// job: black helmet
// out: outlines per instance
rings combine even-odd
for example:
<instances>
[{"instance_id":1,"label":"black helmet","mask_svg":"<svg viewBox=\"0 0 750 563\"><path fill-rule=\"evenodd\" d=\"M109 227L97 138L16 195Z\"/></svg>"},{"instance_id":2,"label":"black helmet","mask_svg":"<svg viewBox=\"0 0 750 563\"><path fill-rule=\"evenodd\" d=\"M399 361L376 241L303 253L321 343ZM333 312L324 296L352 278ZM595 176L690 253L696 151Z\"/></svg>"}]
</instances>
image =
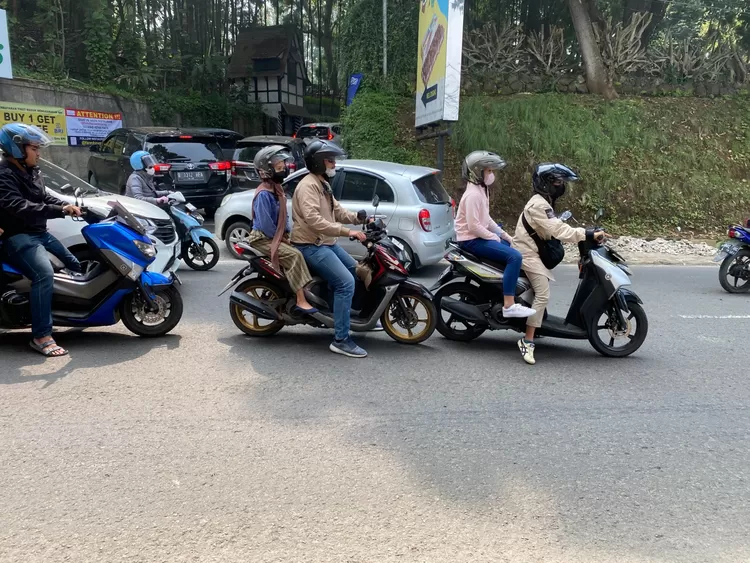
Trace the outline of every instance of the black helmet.
<instances>
[{"instance_id":1,"label":"black helmet","mask_svg":"<svg viewBox=\"0 0 750 563\"><path fill-rule=\"evenodd\" d=\"M314 174L325 174L326 168L324 160L334 160L338 157L347 155L339 146L328 141L316 139L309 143L305 149L304 154L305 163L308 171Z\"/></svg>"},{"instance_id":2,"label":"black helmet","mask_svg":"<svg viewBox=\"0 0 750 563\"><path fill-rule=\"evenodd\" d=\"M543 163L536 167L532 177L533 191L549 200L553 204L556 199L562 196L565 192L567 182L575 182L579 180L578 175L571 169L563 164L555 163Z\"/></svg>"}]
</instances>

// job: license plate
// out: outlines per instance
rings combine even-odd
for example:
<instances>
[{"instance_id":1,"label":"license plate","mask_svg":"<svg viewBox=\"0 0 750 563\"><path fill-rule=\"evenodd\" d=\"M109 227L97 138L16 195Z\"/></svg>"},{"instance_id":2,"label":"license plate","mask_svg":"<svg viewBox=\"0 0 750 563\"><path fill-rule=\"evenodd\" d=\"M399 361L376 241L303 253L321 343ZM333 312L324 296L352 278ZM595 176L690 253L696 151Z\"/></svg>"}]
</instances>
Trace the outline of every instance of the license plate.
<instances>
[{"instance_id":1,"label":"license plate","mask_svg":"<svg viewBox=\"0 0 750 563\"><path fill-rule=\"evenodd\" d=\"M186 172L177 172L177 181L204 181L204 176L203 172L195 171L190 171Z\"/></svg>"},{"instance_id":2,"label":"license plate","mask_svg":"<svg viewBox=\"0 0 750 563\"><path fill-rule=\"evenodd\" d=\"M402 251L405 250L404 247L398 240L394 239L390 239L391 241L394 245L395 246Z\"/></svg>"},{"instance_id":3,"label":"license plate","mask_svg":"<svg viewBox=\"0 0 750 563\"><path fill-rule=\"evenodd\" d=\"M716 255L713 260L715 262L720 262L724 260L728 256L732 256L738 252L740 247L736 245L728 243L725 243L720 246L718 251Z\"/></svg>"},{"instance_id":4,"label":"license plate","mask_svg":"<svg viewBox=\"0 0 750 563\"><path fill-rule=\"evenodd\" d=\"M193 205L189 203L187 203L185 207L186 207L186 209L192 213L193 212L197 211L197 208Z\"/></svg>"}]
</instances>

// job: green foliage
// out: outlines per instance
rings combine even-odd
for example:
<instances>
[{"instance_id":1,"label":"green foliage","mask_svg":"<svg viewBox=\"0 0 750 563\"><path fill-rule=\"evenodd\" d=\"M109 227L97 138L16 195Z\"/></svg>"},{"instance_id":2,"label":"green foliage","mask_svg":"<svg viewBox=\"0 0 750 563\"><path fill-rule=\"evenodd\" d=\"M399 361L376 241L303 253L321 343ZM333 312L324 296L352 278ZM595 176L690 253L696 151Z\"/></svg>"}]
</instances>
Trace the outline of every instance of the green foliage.
<instances>
[{"instance_id":1,"label":"green foliage","mask_svg":"<svg viewBox=\"0 0 750 563\"><path fill-rule=\"evenodd\" d=\"M480 148L497 151L510 165L501 175L502 198L495 198L496 209L510 220L528 197L532 166L541 161L561 161L579 171L583 181L573 186L562 204L584 217L599 206L605 206L613 223L643 231L710 230L738 218L737 214L750 207L750 104L746 99L704 100L681 98L623 99L608 103L589 97L548 94L495 98L485 97L465 98L462 103L461 118L455 127L453 143L461 155Z\"/></svg>"},{"instance_id":2,"label":"green foliage","mask_svg":"<svg viewBox=\"0 0 750 563\"><path fill-rule=\"evenodd\" d=\"M248 103L221 96L208 96L195 93L185 95L175 92L166 92L153 95L148 100L151 107L152 119L156 125L175 125L179 114L182 126L233 128L233 123L235 118L245 119L251 123L260 123L262 115L262 111L258 105Z\"/></svg>"},{"instance_id":3,"label":"green foliage","mask_svg":"<svg viewBox=\"0 0 750 563\"><path fill-rule=\"evenodd\" d=\"M343 116L344 146L351 158L362 158L398 162L406 164L419 164L420 157L413 139L409 140L409 126L399 121L402 98L389 93L364 91L357 94L351 106L345 109Z\"/></svg>"},{"instance_id":4,"label":"green foliage","mask_svg":"<svg viewBox=\"0 0 750 563\"><path fill-rule=\"evenodd\" d=\"M86 35L84 42L86 49L86 59L90 78L93 83L100 85L107 84L112 78L112 67L113 63L112 48L113 40L111 22L111 15L106 12L106 4L98 0L91 0L89 8L85 16L86 21L85 25Z\"/></svg>"},{"instance_id":5,"label":"green foliage","mask_svg":"<svg viewBox=\"0 0 750 563\"><path fill-rule=\"evenodd\" d=\"M389 85L404 93L412 93L416 77L418 41L418 18L419 2L411 0L388 0L388 76L384 78L382 73L383 63L382 0L357 0L347 11L341 23L341 29L339 40L344 47L341 52L341 69L345 77L357 72L364 73L363 85L374 86Z\"/></svg>"}]
</instances>

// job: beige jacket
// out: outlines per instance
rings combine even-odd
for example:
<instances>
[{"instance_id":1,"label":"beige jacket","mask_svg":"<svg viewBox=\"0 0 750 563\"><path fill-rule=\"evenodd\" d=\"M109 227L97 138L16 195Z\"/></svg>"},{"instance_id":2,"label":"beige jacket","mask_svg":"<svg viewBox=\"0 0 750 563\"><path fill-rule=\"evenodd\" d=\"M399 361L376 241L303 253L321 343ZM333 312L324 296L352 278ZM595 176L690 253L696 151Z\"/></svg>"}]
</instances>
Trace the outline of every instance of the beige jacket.
<instances>
[{"instance_id":1,"label":"beige jacket","mask_svg":"<svg viewBox=\"0 0 750 563\"><path fill-rule=\"evenodd\" d=\"M585 228L572 228L557 217L548 201L541 196L537 194L528 201L524 209L527 220L531 227L542 239L547 240L554 238L562 242L575 243L585 240ZM520 251L523 257L523 268L526 272L544 275L550 280L554 281L554 277L541 261L536 244L523 225L522 216L519 216L513 241L513 246Z\"/></svg>"},{"instance_id":2,"label":"beige jacket","mask_svg":"<svg viewBox=\"0 0 750 563\"><path fill-rule=\"evenodd\" d=\"M348 235L350 228L345 224L360 224L357 214L344 209L334 197L326 191L320 178L313 174L308 174L298 185L294 193L292 204L293 225L291 239L292 244L310 244L331 246L336 243L338 237Z\"/></svg>"}]
</instances>

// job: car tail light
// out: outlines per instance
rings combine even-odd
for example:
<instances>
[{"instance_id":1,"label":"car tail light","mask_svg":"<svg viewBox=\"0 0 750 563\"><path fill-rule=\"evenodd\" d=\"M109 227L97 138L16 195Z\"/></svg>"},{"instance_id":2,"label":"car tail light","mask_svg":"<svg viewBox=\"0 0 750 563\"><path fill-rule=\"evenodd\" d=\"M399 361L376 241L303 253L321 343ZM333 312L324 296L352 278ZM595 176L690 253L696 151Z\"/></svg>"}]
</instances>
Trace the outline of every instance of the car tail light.
<instances>
[{"instance_id":1,"label":"car tail light","mask_svg":"<svg viewBox=\"0 0 750 563\"><path fill-rule=\"evenodd\" d=\"M169 172L171 168L171 164L156 164L154 167L156 173L165 173Z\"/></svg>"},{"instance_id":2,"label":"car tail light","mask_svg":"<svg viewBox=\"0 0 750 563\"><path fill-rule=\"evenodd\" d=\"M421 228L426 232L432 232L431 217L430 212L426 209L421 209L418 216Z\"/></svg>"},{"instance_id":3,"label":"car tail light","mask_svg":"<svg viewBox=\"0 0 750 563\"><path fill-rule=\"evenodd\" d=\"M182 135L178 137L181 139L192 139L193 137L189 135Z\"/></svg>"},{"instance_id":4,"label":"car tail light","mask_svg":"<svg viewBox=\"0 0 750 563\"><path fill-rule=\"evenodd\" d=\"M220 161L222 162L209 163L209 169L217 171L226 171L232 169L232 162L228 161Z\"/></svg>"},{"instance_id":5,"label":"car tail light","mask_svg":"<svg viewBox=\"0 0 750 563\"><path fill-rule=\"evenodd\" d=\"M328 136L328 140L333 140L334 138L333 133L329 130Z\"/></svg>"},{"instance_id":6,"label":"car tail light","mask_svg":"<svg viewBox=\"0 0 750 563\"><path fill-rule=\"evenodd\" d=\"M296 132L292 135L293 136L291 137L296 139L297 137L297 133Z\"/></svg>"}]
</instances>

